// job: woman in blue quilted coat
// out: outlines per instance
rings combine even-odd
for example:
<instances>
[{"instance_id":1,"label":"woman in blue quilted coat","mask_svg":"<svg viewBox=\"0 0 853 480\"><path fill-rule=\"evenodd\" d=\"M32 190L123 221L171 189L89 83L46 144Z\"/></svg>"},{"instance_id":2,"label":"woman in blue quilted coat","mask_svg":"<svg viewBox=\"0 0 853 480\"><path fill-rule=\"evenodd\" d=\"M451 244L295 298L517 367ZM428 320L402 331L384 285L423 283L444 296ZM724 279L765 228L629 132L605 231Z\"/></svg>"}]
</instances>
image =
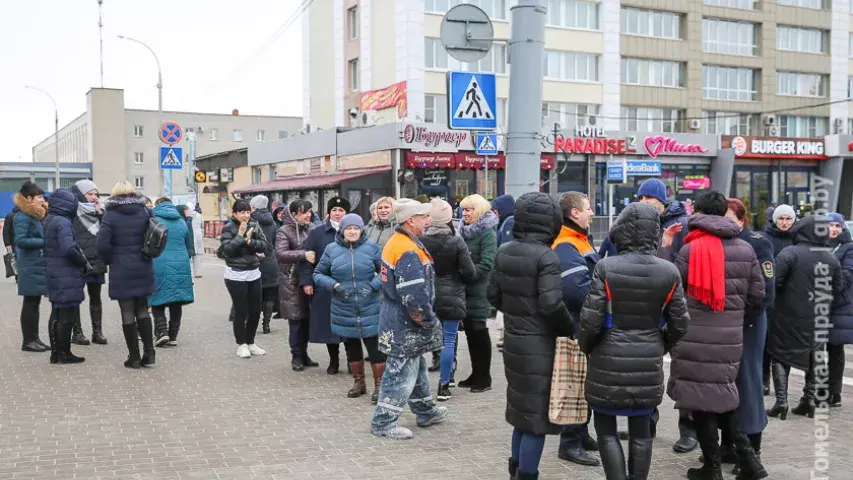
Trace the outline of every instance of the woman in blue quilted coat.
<instances>
[{"instance_id":1,"label":"woman in blue quilted coat","mask_svg":"<svg viewBox=\"0 0 853 480\"><path fill-rule=\"evenodd\" d=\"M830 407L840 407L845 363L844 345L853 343L853 241L851 241L851 232L847 229L844 217L837 213L828 214L830 245L841 266L842 276L841 294L834 298L831 308L831 316L830 321L832 328L829 333L829 340L827 346L829 361L829 381L830 397L828 403Z\"/></svg>"},{"instance_id":2,"label":"woman in blue quilted coat","mask_svg":"<svg viewBox=\"0 0 853 480\"><path fill-rule=\"evenodd\" d=\"M345 338L345 350L355 383L346 395L351 399L366 394L364 355L361 346L363 342L367 350L373 372L374 382L373 403L377 401L381 378L385 368L385 355L379 351L378 344L381 281L379 275L381 264L381 251L378 244L368 241L362 218L356 214L348 214L342 218L335 241L326 248L313 273L314 285L333 294L331 305L331 329L334 334Z\"/></svg>"},{"instance_id":3,"label":"woman in blue quilted coat","mask_svg":"<svg viewBox=\"0 0 853 480\"><path fill-rule=\"evenodd\" d=\"M52 306L52 312L48 327L52 346L50 362L56 364L80 363L86 360L71 353L71 341L74 322L79 322L81 304L85 298L83 273L92 274L92 268L76 241L73 231L72 221L77 216L78 202L74 193L67 189L58 189L51 195L47 216L44 222L45 245L44 252L48 290L48 296Z\"/></svg>"},{"instance_id":4,"label":"woman in blue quilted coat","mask_svg":"<svg viewBox=\"0 0 853 480\"><path fill-rule=\"evenodd\" d=\"M168 233L165 247L161 255L153 259L154 279L154 293L148 297L148 304L151 308L155 327L155 346L175 346L181 323L183 306L194 302L192 273L190 263L190 252L193 248L193 241L185 219L168 197L161 197L156 202L152 212L155 218L166 226ZM168 323L166 316L167 307L169 311Z\"/></svg>"},{"instance_id":5,"label":"woman in blue quilted coat","mask_svg":"<svg viewBox=\"0 0 853 480\"><path fill-rule=\"evenodd\" d=\"M127 181L120 181L113 187L110 197L104 201L106 212L103 217L97 238L98 252L105 264L109 266L109 297L119 302L123 331L130 354L124 365L130 369L155 364L155 357L152 322L148 312L147 297L154 293L154 273L151 259L145 257L142 252L145 232L148 228L151 215L146 206L148 199L137 192L132 184ZM138 336L142 337L144 356L140 357Z\"/></svg>"},{"instance_id":6,"label":"woman in blue quilted coat","mask_svg":"<svg viewBox=\"0 0 853 480\"><path fill-rule=\"evenodd\" d=\"M18 295L23 297L20 319L22 334L22 352L43 352L50 348L39 339L39 308L42 296L47 294L45 263L43 256L44 236L42 221L48 212L43 190L29 180L24 182L19 191L12 199L16 207L12 222L15 254L18 272Z\"/></svg>"}]
</instances>

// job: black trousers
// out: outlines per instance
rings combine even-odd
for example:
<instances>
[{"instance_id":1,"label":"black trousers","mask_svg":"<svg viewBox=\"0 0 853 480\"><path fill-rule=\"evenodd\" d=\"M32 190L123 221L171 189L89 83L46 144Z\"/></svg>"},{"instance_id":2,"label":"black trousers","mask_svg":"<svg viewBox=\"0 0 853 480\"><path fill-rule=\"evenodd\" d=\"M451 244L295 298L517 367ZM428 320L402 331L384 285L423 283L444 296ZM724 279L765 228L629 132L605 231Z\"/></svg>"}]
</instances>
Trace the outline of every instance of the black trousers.
<instances>
[{"instance_id":1,"label":"black trousers","mask_svg":"<svg viewBox=\"0 0 853 480\"><path fill-rule=\"evenodd\" d=\"M248 282L234 281L225 279L225 283L231 297L235 312L235 316L233 324L233 331L236 343L239 345L246 344L254 344L256 331L260 320L262 301L262 288L260 279Z\"/></svg>"},{"instance_id":2,"label":"black trousers","mask_svg":"<svg viewBox=\"0 0 853 480\"><path fill-rule=\"evenodd\" d=\"M345 346L347 362L350 363L363 361L364 357L362 347L362 342L367 350L371 364L376 364L385 363L386 359L386 355L379 351L378 346L378 337L368 337L363 339L355 338L350 338L345 341Z\"/></svg>"},{"instance_id":3,"label":"black trousers","mask_svg":"<svg viewBox=\"0 0 853 480\"><path fill-rule=\"evenodd\" d=\"M651 426L652 422L651 415L628 416L628 430L630 438L639 439L647 439L652 438L651 431ZM600 438L603 436L617 436L617 416L596 412L593 421L597 436Z\"/></svg>"},{"instance_id":4,"label":"black trousers","mask_svg":"<svg viewBox=\"0 0 853 480\"><path fill-rule=\"evenodd\" d=\"M834 345L831 344L827 345L829 376L829 384L830 394L836 395L840 395L842 391L844 370L846 361L844 351L844 345Z\"/></svg>"},{"instance_id":5,"label":"black trousers","mask_svg":"<svg viewBox=\"0 0 853 480\"><path fill-rule=\"evenodd\" d=\"M309 340L309 319L304 319L302 320L288 320L289 326L289 345L293 359L304 359L307 354L307 348Z\"/></svg>"},{"instance_id":6,"label":"black trousers","mask_svg":"<svg viewBox=\"0 0 853 480\"><path fill-rule=\"evenodd\" d=\"M98 283L87 283L86 286L87 291L89 300L90 309L94 307L101 307L102 305L101 292L102 288L102 284Z\"/></svg>"},{"instance_id":7,"label":"black trousers","mask_svg":"<svg viewBox=\"0 0 853 480\"><path fill-rule=\"evenodd\" d=\"M262 288L262 303L271 302L275 302L278 297L278 286L274 286L272 287L268 287Z\"/></svg>"},{"instance_id":8,"label":"black trousers","mask_svg":"<svg viewBox=\"0 0 853 480\"><path fill-rule=\"evenodd\" d=\"M491 386L492 380L490 373L491 357L492 353L491 342L487 325L485 321L477 321L473 319L466 318L463 322L464 332L465 332L471 358L472 368L472 378L475 386Z\"/></svg>"},{"instance_id":9,"label":"black trousers","mask_svg":"<svg viewBox=\"0 0 853 480\"><path fill-rule=\"evenodd\" d=\"M753 444L741 428L739 410L734 410L723 413L696 411L692 412L697 434L697 438L705 458L711 458L712 452L716 458L719 448L719 429L727 433L724 441L730 441L733 445L738 456L741 460L746 456L754 454Z\"/></svg>"},{"instance_id":10,"label":"black trousers","mask_svg":"<svg viewBox=\"0 0 853 480\"><path fill-rule=\"evenodd\" d=\"M22 344L29 343L35 341L39 338L39 331L40 309L41 296L24 296L23 299L20 317L20 321L22 336Z\"/></svg>"},{"instance_id":11,"label":"black trousers","mask_svg":"<svg viewBox=\"0 0 853 480\"><path fill-rule=\"evenodd\" d=\"M180 329L182 317L182 304L176 303L150 307L156 323L155 328L158 335L164 334L168 334L170 340L176 340ZM167 307L169 311L168 323L166 317L166 311Z\"/></svg>"}]
</instances>

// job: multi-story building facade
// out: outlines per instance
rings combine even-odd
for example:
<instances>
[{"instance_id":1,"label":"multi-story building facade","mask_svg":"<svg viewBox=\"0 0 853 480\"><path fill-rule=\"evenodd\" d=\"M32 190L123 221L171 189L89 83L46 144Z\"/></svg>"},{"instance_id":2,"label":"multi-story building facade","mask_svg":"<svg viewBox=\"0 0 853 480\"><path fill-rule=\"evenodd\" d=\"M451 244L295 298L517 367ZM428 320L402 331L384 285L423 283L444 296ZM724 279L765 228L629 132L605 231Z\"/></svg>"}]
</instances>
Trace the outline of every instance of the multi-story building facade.
<instances>
[{"instance_id":1,"label":"multi-story building facade","mask_svg":"<svg viewBox=\"0 0 853 480\"><path fill-rule=\"evenodd\" d=\"M302 127L302 118L296 117L241 115L236 110L230 114L218 114L164 111L162 116L156 111L125 108L123 90L94 88L87 93L87 111L59 130L59 155L61 163L90 163L93 179L106 194L118 180L129 180L146 195L153 196L160 193L159 155L162 144L158 135L162 121L173 121L184 129L184 138L178 146L182 146L185 160L189 153L188 134L195 134L196 156L243 148L252 143L276 140L299 132ZM33 162L53 162L55 157L55 136L51 135L32 149ZM188 162L184 161L184 170L173 170L172 191L175 195L186 194L192 178Z\"/></svg>"},{"instance_id":2,"label":"multi-story building facade","mask_svg":"<svg viewBox=\"0 0 853 480\"><path fill-rule=\"evenodd\" d=\"M595 114L606 130L815 137L853 129L846 100L853 89L850 0L547 0L543 103L543 127L556 123L569 130ZM490 54L475 64L462 64L447 55L438 37L443 14L460 0L334 0L314 3L304 15L304 116L307 123L320 127L349 126L361 93L406 81L407 109L405 121L446 122L446 70L488 71L498 74L498 117L505 124L508 88L506 44L497 40ZM494 22L496 40L508 39L511 0L469 0L487 12ZM373 114L381 122L396 121L396 110L389 109Z\"/></svg>"}]
</instances>

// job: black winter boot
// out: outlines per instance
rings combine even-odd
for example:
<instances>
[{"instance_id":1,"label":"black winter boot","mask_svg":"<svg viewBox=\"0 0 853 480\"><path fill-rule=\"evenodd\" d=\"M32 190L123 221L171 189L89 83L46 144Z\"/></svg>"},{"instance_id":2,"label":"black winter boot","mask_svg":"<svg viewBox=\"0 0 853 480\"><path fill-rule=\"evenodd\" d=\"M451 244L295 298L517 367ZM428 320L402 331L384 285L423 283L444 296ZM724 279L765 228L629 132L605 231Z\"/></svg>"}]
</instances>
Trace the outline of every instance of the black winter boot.
<instances>
[{"instance_id":1,"label":"black winter boot","mask_svg":"<svg viewBox=\"0 0 853 480\"><path fill-rule=\"evenodd\" d=\"M263 334L267 334L271 333L270 322L275 304L273 301L268 301L263 303L263 313L262 322Z\"/></svg>"},{"instance_id":2,"label":"black winter boot","mask_svg":"<svg viewBox=\"0 0 853 480\"><path fill-rule=\"evenodd\" d=\"M778 417L782 420L786 420L788 415L789 408L788 403L788 377L790 368L778 362L774 362L772 366L773 379L773 384L775 392L776 401L773 407L765 413L770 417Z\"/></svg>"},{"instance_id":3,"label":"black winter boot","mask_svg":"<svg viewBox=\"0 0 853 480\"><path fill-rule=\"evenodd\" d=\"M76 316L73 312L66 312L71 317L63 321L57 320L56 330L57 340L60 348L57 357L57 364L68 364L81 363L85 361L85 357L78 357L71 352L73 323Z\"/></svg>"},{"instance_id":4,"label":"black winter boot","mask_svg":"<svg viewBox=\"0 0 853 480\"><path fill-rule=\"evenodd\" d=\"M127 360L124 362L124 366L128 368L138 369L142 367L139 347L138 334L138 327L136 323L126 325L122 325L124 335L129 353Z\"/></svg>"},{"instance_id":5,"label":"black winter boot","mask_svg":"<svg viewBox=\"0 0 853 480\"><path fill-rule=\"evenodd\" d=\"M73 321L73 335L71 341L73 344L85 346L90 345L91 342L86 338L83 332L82 327L81 320L78 309Z\"/></svg>"},{"instance_id":6,"label":"black winter boot","mask_svg":"<svg viewBox=\"0 0 853 480\"><path fill-rule=\"evenodd\" d=\"M143 318L137 319L136 324L143 342L143 354L141 361L142 366L148 366L156 364L156 355L154 346L153 331L152 323L150 317L146 316Z\"/></svg>"},{"instance_id":7,"label":"black winter boot","mask_svg":"<svg viewBox=\"0 0 853 480\"><path fill-rule=\"evenodd\" d=\"M510 480L516 480L516 476L519 464L518 460L516 460L510 457L508 460L508 472L510 476Z\"/></svg>"},{"instance_id":8,"label":"black winter boot","mask_svg":"<svg viewBox=\"0 0 853 480\"><path fill-rule=\"evenodd\" d=\"M654 438L646 439L629 439L629 453L628 464L629 480L647 480L650 470L652 458L652 453Z\"/></svg>"},{"instance_id":9,"label":"black winter boot","mask_svg":"<svg viewBox=\"0 0 853 480\"><path fill-rule=\"evenodd\" d=\"M92 336L91 341L96 344L103 345L107 345L107 340L103 334L102 325L103 305L90 305L90 312L92 327Z\"/></svg>"},{"instance_id":10,"label":"black winter boot","mask_svg":"<svg viewBox=\"0 0 853 480\"><path fill-rule=\"evenodd\" d=\"M739 469L736 480L755 480L765 478L769 476L752 446L753 441L741 432L737 432L735 439L735 447L737 455Z\"/></svg>"},{"instance_id":11,"label":"black winter boot","mask_svg":"<svg viewBox=\"0 0 853 480\"><path fill-rule=\"evenodd\" d=\"M626 466L623 449L617 435L601 435L598 439L599 452L601 461L607 480L622 480L626 478Z\"/></svg>"},{"instance_id":12,"label":"black winter boot","mask_svg":"<svg viewBox=\"0 0 853 480\"><path fill-rule=\"evenodd\" d=\"M440 352L436 351L432 353L432 362L430 366L428 367L428 371L431 372L439 371L440 369Z\"/></svg>"},{"instance_id":13,"label":"black winter boot","mask_svg":"<svg viewBox=\"0 0 853 480\"><path fill-rule=\"evenodd\" d=\"M55 318L55 314L52 310L48 323L48 330L49 340L51 344L51 348L50 363L54 364L58 363L59 346L57 340L57 333L56 329L57 323Z\"/></svg>"},{"instance_id":14,"label":"black winter boot","mask_svg":"<svg viewBox=\"0 0 853 480\"><path fill-rule=\"evenodd\" d=\"M703 456L705 460L702 467L688 469L686 477L690 480L724 480L722 474L720 459L720 447L715 442L707 445L702 445Z\"/></svg>"}]
</instances>

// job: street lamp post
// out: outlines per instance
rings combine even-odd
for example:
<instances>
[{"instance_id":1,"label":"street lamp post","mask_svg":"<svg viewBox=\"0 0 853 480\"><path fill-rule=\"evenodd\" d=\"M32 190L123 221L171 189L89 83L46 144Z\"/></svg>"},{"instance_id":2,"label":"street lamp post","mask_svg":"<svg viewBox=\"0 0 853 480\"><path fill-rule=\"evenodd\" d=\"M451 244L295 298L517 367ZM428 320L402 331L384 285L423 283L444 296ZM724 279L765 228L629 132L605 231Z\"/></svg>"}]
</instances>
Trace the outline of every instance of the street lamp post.
<instances>
[{"instance_id":1,"label":"street lamp post","mask_svg":"<svg viewBox=\"0 0 853 480\"><path fill-rule=\"evenodd\" d=\"M158 71L158 81L157 85L158 93L158 106L159 118L162 126L163 120L163 92L162 71L160 62L158 57L154 50L144 42L137 39L121 35L119 35L118 38L136 43L144 47L151 53L155 60ZM160 171L160 191L161 195L166 195L167 175L170 182L171 172L161 168ZM159 156L155 156L155 158L159 158Z\"/></svg>"},{"instance_id":2,"label":"street lamp post","mask_svg":"<svg viewBox=\"0 0 853 480\"><path fill-rule=\"evenodd\" d=\"M59 150L58 135L59 131L58 108L55 99L46 91L36 87L30 86L25 86L25 88L39 92L47 96L53 104L55 113L54 123L55 129L54 135L55 163L54 181L55 181L54 191L60 187L60 173Z\"/></svg>"}]
</instances>

